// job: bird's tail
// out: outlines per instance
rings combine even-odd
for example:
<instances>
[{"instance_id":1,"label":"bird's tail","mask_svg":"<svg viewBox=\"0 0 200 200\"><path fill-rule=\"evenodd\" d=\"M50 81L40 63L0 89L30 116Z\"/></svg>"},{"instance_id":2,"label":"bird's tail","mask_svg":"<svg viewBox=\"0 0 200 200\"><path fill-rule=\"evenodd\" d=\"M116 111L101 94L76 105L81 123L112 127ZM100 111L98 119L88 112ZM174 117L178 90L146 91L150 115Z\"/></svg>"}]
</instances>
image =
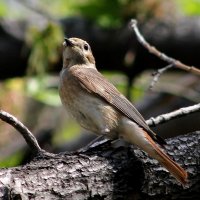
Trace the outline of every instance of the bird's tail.
<instances>
[{"instance_id":1,"label":"bird's tail","mask_svg":"<svg viewBox=\"0 0 200 200\"><path fill-rule=\"evenodd\" d=\"M149 155L158 160L160 163L162 165L183 185L185 185L187 182L187 172L174 161L166 154L162 151L159 147L145 131L145 136L152 148L148 148L148 146L146 150L144 146L143 149L149 153Z\"/></svg>"}]
</instances>

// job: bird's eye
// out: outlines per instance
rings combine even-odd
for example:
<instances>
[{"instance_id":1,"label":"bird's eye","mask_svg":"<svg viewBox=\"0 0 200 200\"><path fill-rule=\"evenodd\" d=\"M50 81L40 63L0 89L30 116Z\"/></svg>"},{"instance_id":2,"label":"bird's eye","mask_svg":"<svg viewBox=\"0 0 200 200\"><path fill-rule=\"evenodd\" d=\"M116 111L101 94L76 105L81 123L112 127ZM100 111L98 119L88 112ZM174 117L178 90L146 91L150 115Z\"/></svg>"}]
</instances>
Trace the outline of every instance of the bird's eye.
<instances>
[{"instance_id":1,"label":"bird's eye","mask_svg":"<svg viewBox=\"0 0 200 200\"><path fill-rule=\"evenodd\" d=\"M86 44L84 44L83 48L84 46L84 50L88 51L89 50L89 46Z\"/></svg>"}]
</instances>

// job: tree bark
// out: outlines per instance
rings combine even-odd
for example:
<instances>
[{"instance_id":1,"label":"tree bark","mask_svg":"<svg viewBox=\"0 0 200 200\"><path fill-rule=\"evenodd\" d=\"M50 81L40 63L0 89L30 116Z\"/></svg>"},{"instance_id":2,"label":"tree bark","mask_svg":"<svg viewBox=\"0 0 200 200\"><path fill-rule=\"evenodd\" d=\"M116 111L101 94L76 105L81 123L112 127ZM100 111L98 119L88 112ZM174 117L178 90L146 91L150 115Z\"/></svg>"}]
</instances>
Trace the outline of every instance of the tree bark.
<instances>
[{"instance_id":1,"label":"tree bark","mask_svg":"<svg viewBox=\"0 0 200 200\"><path fill-rule=\"evenodd\" d=\"M104 199L108 200L119 199L172 199L199 199L200 195L200 149L199 145L200 141L200 131L196 132L167 140L166 152L185 168L188 172L189 176L187 185L183 187L162 167L155 160L148 157L146 153L133 146L123 147L125 146L116 147L109 142L94 147L83 153L71 152L73 153L61 153L57 155L50 154L38 155L29 163L23 166L0 170L0 195L1 199L66 199L74 200L93 199Z\"/></svg>"}]
</instances>

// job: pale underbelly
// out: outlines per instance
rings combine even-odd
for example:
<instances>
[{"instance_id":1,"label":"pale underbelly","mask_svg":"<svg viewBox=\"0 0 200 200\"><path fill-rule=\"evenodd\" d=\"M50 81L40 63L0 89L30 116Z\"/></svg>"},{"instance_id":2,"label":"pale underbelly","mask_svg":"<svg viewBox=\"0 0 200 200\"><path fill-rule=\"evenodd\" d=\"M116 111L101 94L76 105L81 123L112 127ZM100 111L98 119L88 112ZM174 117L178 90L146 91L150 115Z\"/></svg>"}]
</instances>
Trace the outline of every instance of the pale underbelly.
<instances>
[{"instance_id":1,"label":"pale underbelly","mask_svg":"<svg viewBox=\"0 0 200 200\"><path fill-rule=\"evenodd\" d=\"M82 127L93 132L97 134L104 134L111 138L117 138L118 133L117 132L118 127L119 113L108 104L108 103L101 99L86 93L81 93L83 94L75 95L70 99L66 98L62 98L63 103L68 111L77 121Z\"/></svg>"}]
</instances>

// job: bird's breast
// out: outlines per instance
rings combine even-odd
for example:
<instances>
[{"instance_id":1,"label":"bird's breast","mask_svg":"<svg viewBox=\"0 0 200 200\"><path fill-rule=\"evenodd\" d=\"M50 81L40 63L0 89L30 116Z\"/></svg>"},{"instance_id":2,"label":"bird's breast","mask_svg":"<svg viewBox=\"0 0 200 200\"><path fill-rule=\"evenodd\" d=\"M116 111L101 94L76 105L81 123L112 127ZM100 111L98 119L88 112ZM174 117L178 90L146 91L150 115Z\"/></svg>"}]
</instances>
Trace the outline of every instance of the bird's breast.
<instances>
[{"instance_id":1,"label":"bird's breast","mask_svg":"<svg viewBox=\"0 0 200 200\"><path fill-rule=\"evenodd\" d=\"M89 93L86 89L82 88L75 78L66 74L61 74L60 81L59 93L60 93L61 100L63 104L71 115L76 119L81 126L89 130L98 134L110 134L110 137L115 137L119 119L119 113L111 106L105 101L96 95Z\"/></svg>"}]
</instances>

